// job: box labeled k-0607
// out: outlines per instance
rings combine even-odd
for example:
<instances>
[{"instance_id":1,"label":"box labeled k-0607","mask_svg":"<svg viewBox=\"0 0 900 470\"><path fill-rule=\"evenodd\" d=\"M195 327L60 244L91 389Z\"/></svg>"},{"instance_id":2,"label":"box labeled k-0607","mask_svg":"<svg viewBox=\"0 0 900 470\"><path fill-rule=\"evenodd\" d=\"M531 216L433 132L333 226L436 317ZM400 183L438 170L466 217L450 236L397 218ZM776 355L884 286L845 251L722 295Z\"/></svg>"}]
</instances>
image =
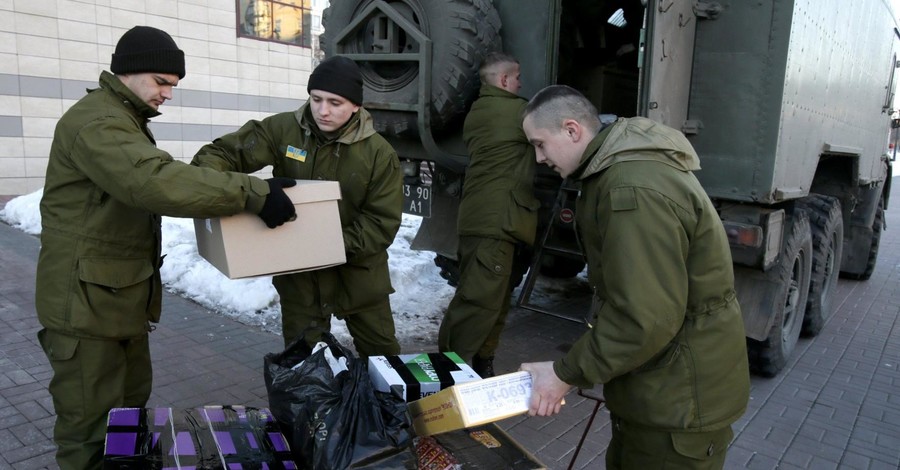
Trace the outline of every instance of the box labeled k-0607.
<instances>
[{"instance_id":1,"label":"box labeled k-0607","mask_svg":"<svg viewBox=\"0 0 900 470\"><path fill-rule=\"evenodd\" d=\"M527 412L532 390L532 379L529 372L515 372L477 381L452 386L437 393L409 403L409 409L415 431L418 436L431 435L480 425L500 420Z\"/></svg>"}]
</instances>

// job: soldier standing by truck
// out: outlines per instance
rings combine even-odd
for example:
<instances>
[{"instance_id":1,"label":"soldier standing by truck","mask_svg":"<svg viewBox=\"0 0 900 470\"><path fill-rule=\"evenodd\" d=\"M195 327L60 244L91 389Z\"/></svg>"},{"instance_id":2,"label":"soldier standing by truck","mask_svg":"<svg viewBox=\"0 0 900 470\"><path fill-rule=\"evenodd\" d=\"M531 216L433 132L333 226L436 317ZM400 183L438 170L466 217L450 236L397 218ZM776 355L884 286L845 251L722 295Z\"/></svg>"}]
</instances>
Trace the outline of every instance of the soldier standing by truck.
<instances>
[{"instance_id":1,"label":"soldier standing by truck","mask_svg":"<svg viewBox=\"0 0 900 470\"><path fill-rule=\"evenodd\" d=\"M722 468L733 433L730 425L744 413L749 397L749 376L743 322L735 291L731 258L726 234L711 202L692 172L699 169L699 159L683 134L645 118L621 119L602 131L595 107L575 89L559 85L541 90L526 107L523 129L536 150L537 162L547 164L565 178L571 176L583 184L576 208L578 233L588 261L588 277L600 305L594 317L593 328L577 340L565 357L554 362L525 363L520 367L534 376L530 414L544 416L559 413L560 401L573 385L588 388L601 383L613 424L606 468L661 468L669 465L680 468Z\"/></svg>"},{"instance_id":2,"label":"soldier standing by truck","mask_svg":"<svg viewBox=\"0 0 900 470\"><path fill-rule=\"evenodd\" d=\"M274 276L272 282L279 295L282 313L282 334L286 345L312 326L329 329L332 315L345 319L356 349L361 356L400 354L400 347L396 337L389 296L393 291L388 266L388 250L400 226L403 196L400 166L396 151L374 130L372 117L362 105L363 87L360 69L352 60L339 56L326 59L311 74L308 83L309 101L297 110L279 113L259 121L250 121L235 132L222 136L199 150L192 161L192 165L252 173L270 165L274 176L295 179L317 179L340 182L341 198L338 204L347 263L319 270ZM309 330L305 339L312 345L320 338L320 332ZM302 240L298 240L296 249L303 250ZM316 223L301 220L297 223Z\"/></svg>"},{"instance_id":3,"label":"soldier standing by truck","mask_svg":"<svg viewBox=\"0 0 900 470\"><path fill-rule=\"evenodd\" d=\"M534 153L521 127L521 113L527 102L516 94L520 88L520 65L514 57L496 51L486 57L479 69L482 84L479 94L464 122L463 134L471 159L466 173L458 219L460 275L459 284L446 312L439 331L439 347L441 351L453 351L472 364L474 370L483 377L493 376L493 359L510 305L510 283L517 244L534 244L539 203L533 195Z\"/></svg>"}]
</instances>

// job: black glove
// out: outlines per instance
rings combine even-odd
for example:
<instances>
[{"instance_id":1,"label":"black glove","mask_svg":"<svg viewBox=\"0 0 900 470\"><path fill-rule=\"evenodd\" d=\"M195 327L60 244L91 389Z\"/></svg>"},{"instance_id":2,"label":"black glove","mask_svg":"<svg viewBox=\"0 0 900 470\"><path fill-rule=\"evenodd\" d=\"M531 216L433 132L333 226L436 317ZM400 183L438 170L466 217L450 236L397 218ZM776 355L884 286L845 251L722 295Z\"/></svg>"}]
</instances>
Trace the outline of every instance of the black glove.
<instances>
[{"instance_id":1,"label":"black glove","mask_svg":"<svg viewBox=\"0 0 900 470\"><path fill-rule=\"evenodd\" d=\"M274 228L281 225L285 222L296 218L296 211L293 203L285 193L282 188L287 187L292 187L296 185L296 180L291 178L279 177L274 177L264 181L268 183L270 191L265 200L263 208L258 214L269 228Z\"/></svg>"}]
</instances>

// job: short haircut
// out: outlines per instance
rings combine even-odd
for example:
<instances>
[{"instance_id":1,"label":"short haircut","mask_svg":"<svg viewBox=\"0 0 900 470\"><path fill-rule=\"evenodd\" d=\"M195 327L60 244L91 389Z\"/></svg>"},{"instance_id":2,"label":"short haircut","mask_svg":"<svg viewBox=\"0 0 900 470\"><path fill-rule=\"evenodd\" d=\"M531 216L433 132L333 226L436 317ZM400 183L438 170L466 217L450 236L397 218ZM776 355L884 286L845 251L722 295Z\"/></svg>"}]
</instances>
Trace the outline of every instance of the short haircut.
<instances>
[{"instance_id":1,"label":"short haircut","mask_svg":"<svg viewBox=\"0 0 900 470\"><path fill-rule=\"evenodd\" d=\"M523 118L531 117L533 125L538 128L556 130L562 127L563 120L574 119L594 133L599 132L601 125L597 109L585 96L575 89L565 85L553 85L540 90L529 102L523 112Z\"/></svg>"},{"instance_id":2,"label":"short haircut","mask_svg":"<svg viewBox=\"0 0 900 470\"><path fill-rule=\"evenodd\" d=\"M518 59L506 53L495 51L488 54L484 59L479 69L479 76L482 83L487 83L494 84L496 75L505 72L511 71L513 67L519 65Z\"/></svg>"}]
</instances>

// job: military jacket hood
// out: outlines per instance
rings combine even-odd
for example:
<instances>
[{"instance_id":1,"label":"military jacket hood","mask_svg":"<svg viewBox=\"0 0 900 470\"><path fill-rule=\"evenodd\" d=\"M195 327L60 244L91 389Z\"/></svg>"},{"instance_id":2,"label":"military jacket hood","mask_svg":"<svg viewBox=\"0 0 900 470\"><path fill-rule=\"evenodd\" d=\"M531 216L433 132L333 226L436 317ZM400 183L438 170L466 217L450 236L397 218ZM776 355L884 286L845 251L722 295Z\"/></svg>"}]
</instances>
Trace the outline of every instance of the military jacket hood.
<instances>
[{"instance_id":1,"label":"military jacket hood","mask_svg":"<svg viewBox=\"0 0 900 470\"><path fill-rule=\"evenodd\" d=\"M642 117L620 118L612 125L602 131L589 145L583 155L579 168L571 175L577 179L586 178L602 171L610 166L620 162L650 160L659 161L682 171L695 171L700 169L699 159L693 148L681 132Z\"/></svg>"}]
</instances>

